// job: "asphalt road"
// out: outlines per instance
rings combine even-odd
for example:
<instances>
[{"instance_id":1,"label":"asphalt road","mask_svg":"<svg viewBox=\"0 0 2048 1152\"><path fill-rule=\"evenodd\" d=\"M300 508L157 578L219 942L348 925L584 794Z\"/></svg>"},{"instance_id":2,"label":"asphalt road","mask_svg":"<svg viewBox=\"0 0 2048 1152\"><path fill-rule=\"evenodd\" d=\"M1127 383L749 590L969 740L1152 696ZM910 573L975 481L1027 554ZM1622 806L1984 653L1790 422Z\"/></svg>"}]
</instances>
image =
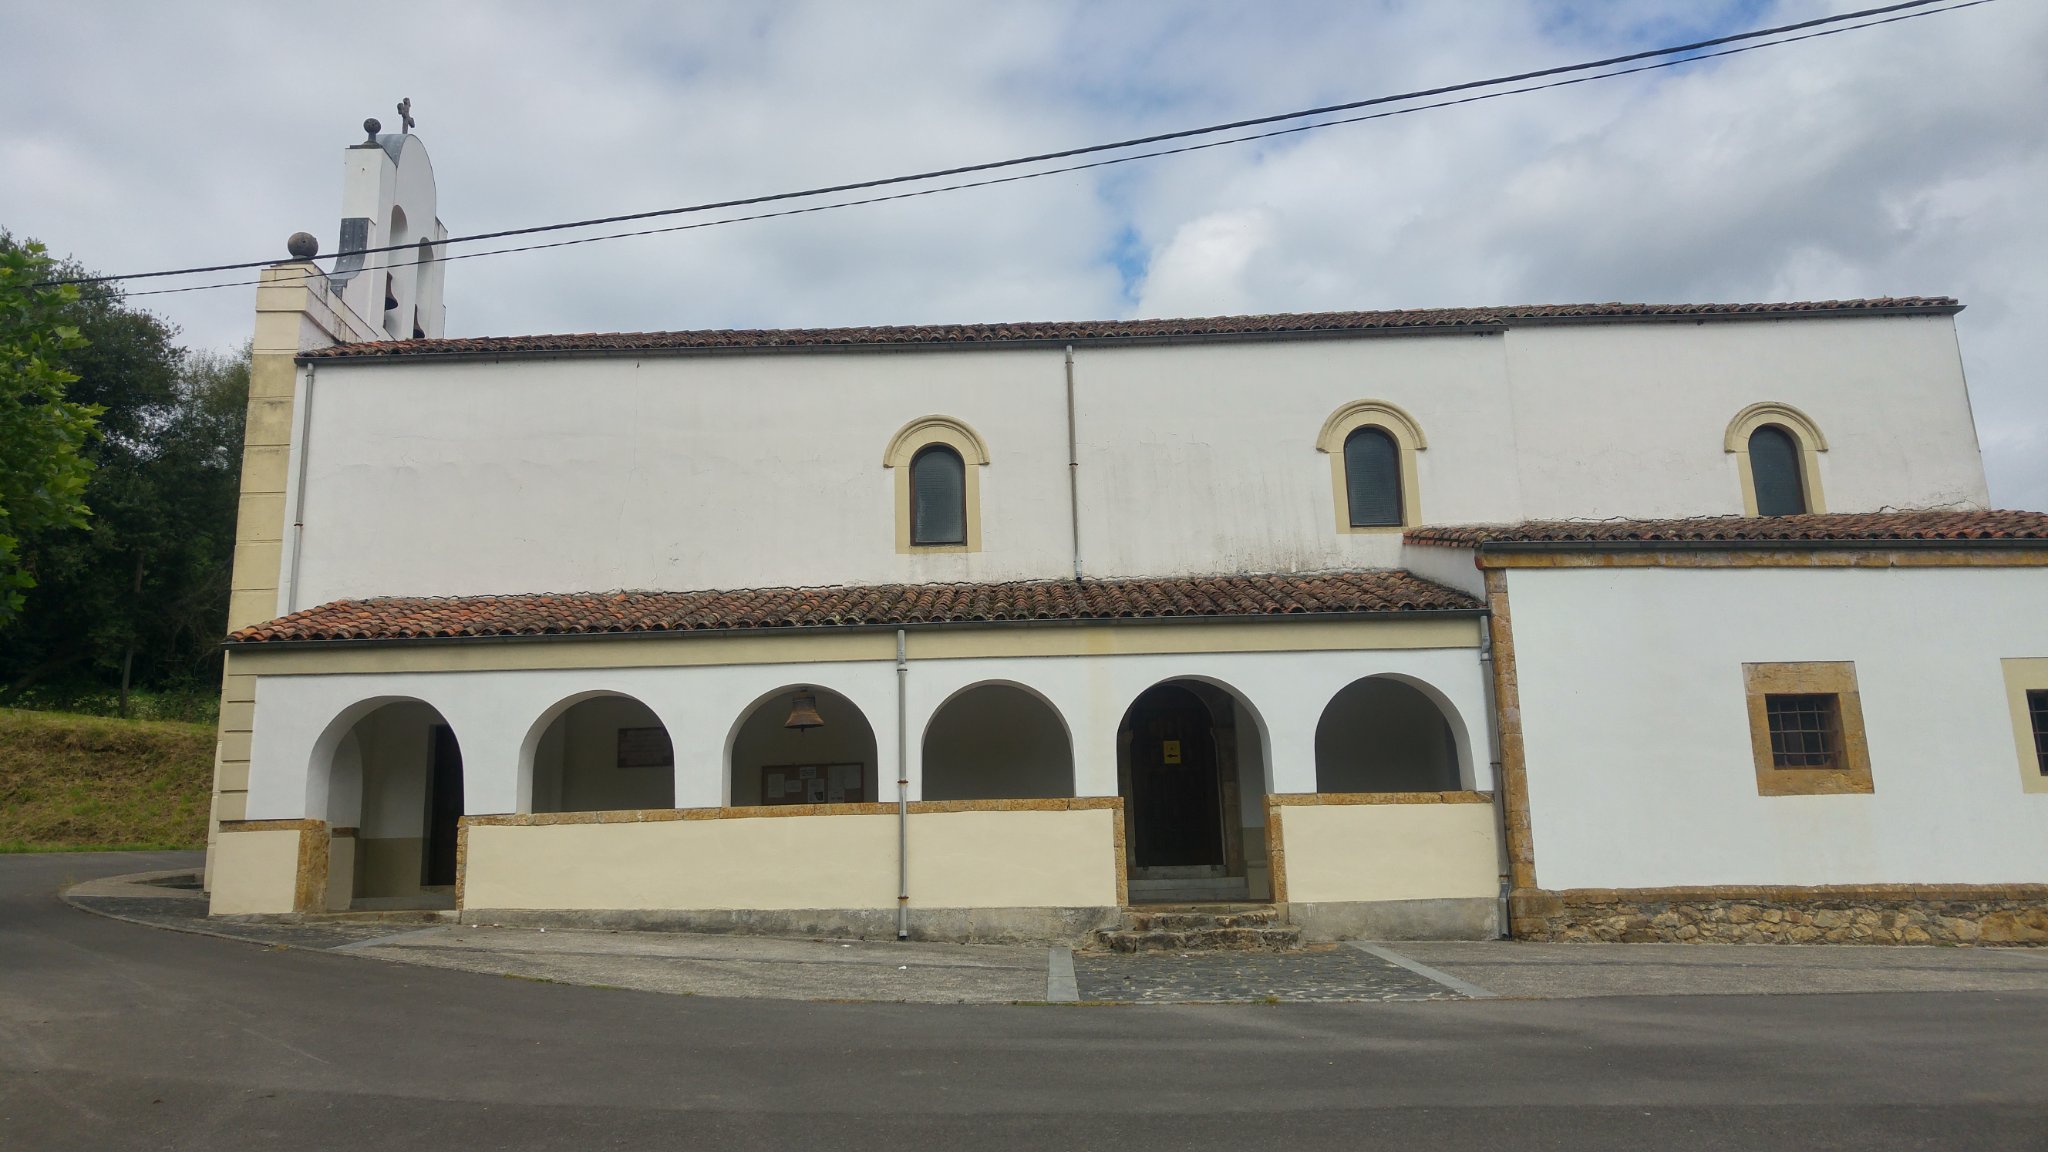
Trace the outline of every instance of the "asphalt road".
<instances>
[{"instance_id":1,"label":"asphalt road","mask_svg":"<svg viewBox=\"0 0 2048 1152\"><path fill-rule=\"evenodd\" d=\"M0 856L0 1149L323 1148L1225 1149L1803 1148L2048 1148L2048 992L1903 993L1204 1007L1050 1007L826 1004L685 997L541 983L250 945L117 923L63 906L55 891L88 876L179 866L189 855Z\"/></svg>"}]
</instances>

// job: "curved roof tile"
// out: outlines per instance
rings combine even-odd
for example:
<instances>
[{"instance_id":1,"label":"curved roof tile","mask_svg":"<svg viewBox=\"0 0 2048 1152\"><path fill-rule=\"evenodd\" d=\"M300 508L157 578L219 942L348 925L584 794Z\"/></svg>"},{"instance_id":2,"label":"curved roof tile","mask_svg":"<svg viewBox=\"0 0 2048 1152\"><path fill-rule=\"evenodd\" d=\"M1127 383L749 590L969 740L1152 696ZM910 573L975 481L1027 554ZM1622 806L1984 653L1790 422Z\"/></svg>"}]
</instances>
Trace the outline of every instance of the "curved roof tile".
<instances>
[{"instance_id":1,"label":"curved roof tile","mask_svg":"<svg viewBox=\"0 0 2048 1152\"><path fill-rule=\"evenodd\" d=\"M1082 622L1135 618L1233 618L1307 613L1366 614L1479 610L1476 599L1400 570L1367 570L1299 575L1249 575L1150 580L1033 581L1008 583L847 586L682 592L638 591L450 597L397 597L336 601L236 631L228 643L580 635L626 632L689 632L1045 620Z\"/></svg>"},{"instance_id":2,"label":"curved roof tile","mask_svg":"<svg viewBox=\"0 0 2048 1152\"><path fill-rule=\"evenodd\" d=\"M1296 334L1506 326L1551 323L1597 323L1629 320L1953 313L1962 307L1953 297L1937 296L1762 303L1696 304L1603 303L1331 312L1160 319L878 326L829 328L596 333L400 340L343 344L300 354L307 359L350 359L599 352L637 352L803 348L815 349L946 344L989 345Z\"/></svg>"}]
</instances>

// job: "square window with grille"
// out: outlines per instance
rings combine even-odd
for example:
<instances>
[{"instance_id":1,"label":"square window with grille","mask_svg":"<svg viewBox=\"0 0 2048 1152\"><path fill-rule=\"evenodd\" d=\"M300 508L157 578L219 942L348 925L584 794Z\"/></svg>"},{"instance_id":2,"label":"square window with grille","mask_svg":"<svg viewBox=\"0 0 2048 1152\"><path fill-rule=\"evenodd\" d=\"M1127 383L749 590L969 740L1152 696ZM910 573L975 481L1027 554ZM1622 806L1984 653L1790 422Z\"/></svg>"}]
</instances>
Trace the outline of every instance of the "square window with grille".
<instances>
[{"instance_id":1,"label":"square window with grille","mask_svg":"<svg viewBox=\"0 0 2048 1152\"><path fill-rule=\"evenodd\" d=\"M1840 766L1842 741L1839 701L1836 694L1770 694L1765 697L1765 709L1769 730L1773 766L1782 769L1832 769Z\"/></svg>"},{"instance_id":2,"label":"square window with grille","mask_svg":"<svg viewBox=\"0 0 2048 1152\"><path fill-rule=\"evenodd\" d=\"M2038 768L2043 776L2048 776L2048 690L2028 690L2026 698Z\"/></svg>"}]
</instances>

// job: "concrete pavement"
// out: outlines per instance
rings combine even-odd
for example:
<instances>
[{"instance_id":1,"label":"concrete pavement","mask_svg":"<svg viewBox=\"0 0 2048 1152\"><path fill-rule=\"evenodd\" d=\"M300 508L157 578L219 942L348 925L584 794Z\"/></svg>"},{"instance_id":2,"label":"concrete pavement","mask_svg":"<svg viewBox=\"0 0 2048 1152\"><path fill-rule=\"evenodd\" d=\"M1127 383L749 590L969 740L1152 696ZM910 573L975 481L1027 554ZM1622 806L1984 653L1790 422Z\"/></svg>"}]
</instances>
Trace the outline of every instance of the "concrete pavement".
<instances>
[{"instance_id":1,"label":"concrete pavement","mask_svg":"<svg viewBox=\"0 0 2048 1152\"><path fill-rule=\"evenodd\" d=\"M1095 1002L1174 1003L1381 1001L1500 996L1543 999L1630 995L1796 994L1892 991L2048 991L2048 949L1859 946L1540 944L1509 942L1413 942L1321 947L1293 953L1082 954L1066 959L1043 947L540 928L482 924L416 924L343 918L241 923L209 919L190 869L169 869L79 883L65 896L88 910L182 930L214 933L254 943L326 950L388 961L590 986L681 994L775 999L957 1003Z\"/></svg>"},{"instance_id":2,"label":"concrete pavement","mask_svg":"<svg viewBox=\"0 0 2048 1152\"><path fill-rule=\"evenodd\" d=\"M2032 990L1790 995L1633 996L1566 999L1119 1008L825 1003L667 995L542 983L137 928L66 908L54 893L84 875L176 866L177 858L0 857L0 1145L12 1149L290 1147L1082 1148L1642 1148L2043 1148L2048 1129L2048 993Z\"/></svg>"}]
</instances>

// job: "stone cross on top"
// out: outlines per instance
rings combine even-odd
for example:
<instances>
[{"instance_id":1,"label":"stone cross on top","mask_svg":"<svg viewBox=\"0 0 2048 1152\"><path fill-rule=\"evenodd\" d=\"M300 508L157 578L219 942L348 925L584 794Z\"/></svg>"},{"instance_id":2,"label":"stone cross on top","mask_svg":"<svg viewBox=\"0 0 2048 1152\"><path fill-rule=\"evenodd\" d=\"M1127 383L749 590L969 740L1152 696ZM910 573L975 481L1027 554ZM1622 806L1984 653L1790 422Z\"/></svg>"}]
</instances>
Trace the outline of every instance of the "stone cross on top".
<instances>
[{"instance_id":1,"label":"stone cross on top","mask_svg":"<svg viewBox=\"0 0 2048 1152\"><path fill-rule=\"evenodd\" d=\"M410 97L405 97L395 106L401 118L401 132L409 132L417 124L410 111L411 107Z\"/></svg>"}]
</instances>

